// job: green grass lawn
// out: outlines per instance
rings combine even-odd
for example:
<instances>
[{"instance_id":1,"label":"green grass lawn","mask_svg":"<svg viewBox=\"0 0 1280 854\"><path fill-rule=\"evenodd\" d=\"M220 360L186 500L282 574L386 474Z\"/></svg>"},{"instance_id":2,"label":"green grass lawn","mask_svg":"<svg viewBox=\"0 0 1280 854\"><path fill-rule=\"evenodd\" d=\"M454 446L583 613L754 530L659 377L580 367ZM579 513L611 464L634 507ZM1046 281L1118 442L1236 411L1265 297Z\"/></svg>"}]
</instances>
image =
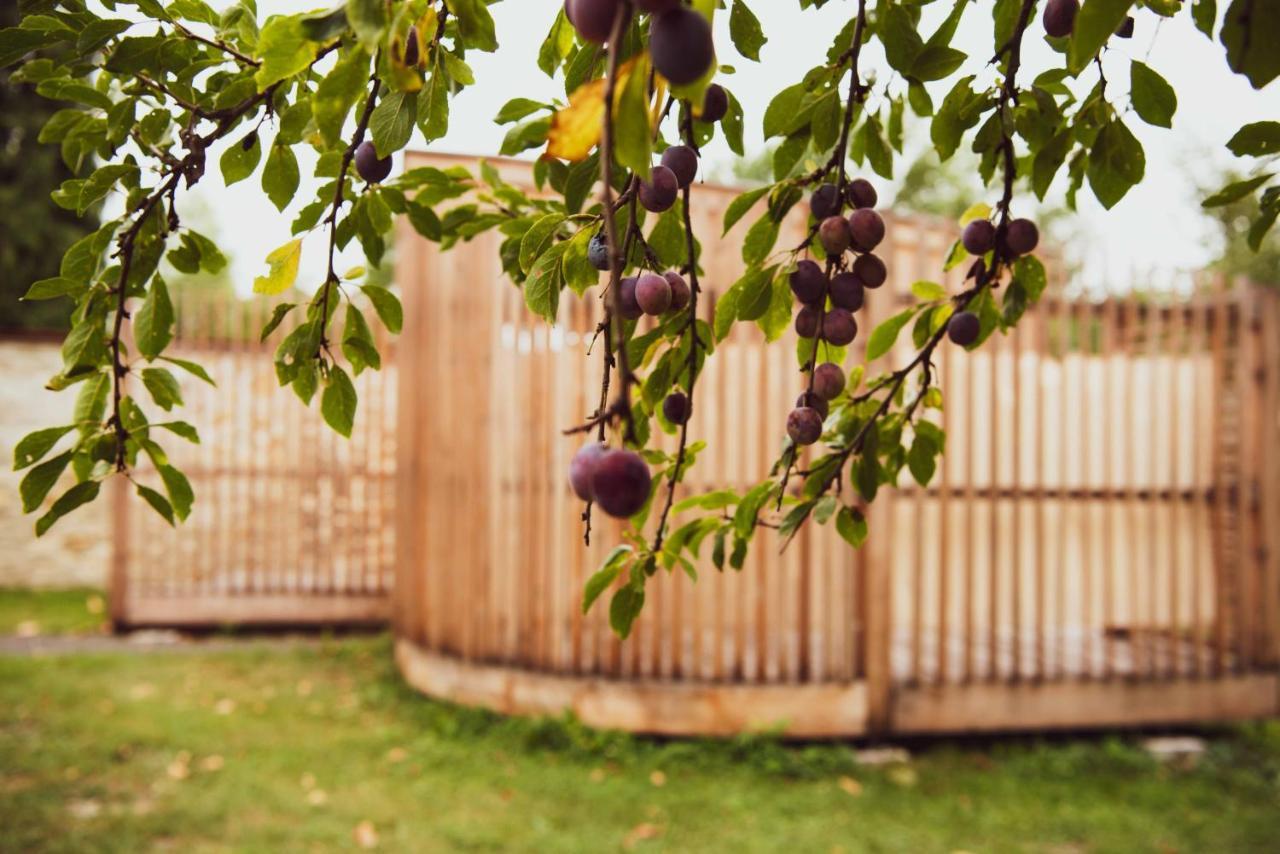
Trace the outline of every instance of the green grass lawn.
<instances>
[{"instance_id":1,"label":"green grass lawn","mask_svg":"<svg viewBox=\"0 0 1280 854\"><path fill-rule=\"evenodd\" d=\"M0 657L0 851L356 851L359 838L390 851L516 850L537 851L904 851L1268 851L1280 837L1280 726L1269 724L1219 732L1197 768L1177 769L1158 765L1131 743L1117 738L916 745L912 764L878 770L856 767L849 746L786 747L761 738L731 742L662 742L596 733L564 721L512 721L423 699L398 681L386 638L351 638L305 646L57 656L41 658Z\"/></svg>"},{"instance_id":2,"label":"green grass lawn","mask_svg":"<svg viewBox=\"0 0 1280 854\"><path fill-rule=\"evenodd\" d=\"M94 589L36 590L13 588L0 588L0 635L11 635L16 633L50 635L96 633L102 631L107 621L105 596L102 592Z\"/></svg>"}]
</instances>

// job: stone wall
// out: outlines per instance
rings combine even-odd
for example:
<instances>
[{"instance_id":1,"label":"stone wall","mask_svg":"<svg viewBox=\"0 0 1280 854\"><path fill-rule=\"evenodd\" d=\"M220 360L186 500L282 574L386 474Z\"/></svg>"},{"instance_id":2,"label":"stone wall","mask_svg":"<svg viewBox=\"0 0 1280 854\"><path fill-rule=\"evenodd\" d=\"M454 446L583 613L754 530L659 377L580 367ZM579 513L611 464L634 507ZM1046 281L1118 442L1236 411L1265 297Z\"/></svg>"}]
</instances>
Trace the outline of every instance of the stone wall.
<instances>
[{"instance_id":1,"label":"stone wall","mask_svg":"<svg viewBox=\"0 0 1280 854\"><path fill-rule=\"evenodd\" d=\"M44 383L62 367L58 344L50 340L0 339L0 474L0 586L62 587L66 586L105 586L111 553L110 505L106 492L97 501L60 520L44 537L36 539L33 525L38 514L23 515L17 486L25 472L12 472L12 448L24 435L38 428L67 423L76 397L73 389L58 394L44 389ZM73 481L68 473L65 484L58 484L51 493L46 505Z\"/></svg>"}]
</instances>

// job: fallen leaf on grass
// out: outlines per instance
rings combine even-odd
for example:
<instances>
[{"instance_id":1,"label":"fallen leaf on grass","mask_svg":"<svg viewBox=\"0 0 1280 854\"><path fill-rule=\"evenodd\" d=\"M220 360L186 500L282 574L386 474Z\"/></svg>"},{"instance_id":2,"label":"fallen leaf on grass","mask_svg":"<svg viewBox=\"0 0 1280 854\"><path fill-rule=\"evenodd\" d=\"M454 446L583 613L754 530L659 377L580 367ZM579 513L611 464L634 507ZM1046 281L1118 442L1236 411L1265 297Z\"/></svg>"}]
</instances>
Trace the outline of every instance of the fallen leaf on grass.
<instances>
[{"instance_id":1,"label":"fallen leaf on grass","mask_svg":"<svg viewBox=\"0 0 1280 854\"><path fill-rule=\"evenodd\" d=\"M606 778L606 773L604 769L599 767L592 770L589 775L590 782L597 783L603 782Z\"/></svg>"},{"instance_id":2,"label":"fallen leaf on grass","mask_svg":"<svg viewBox=\"0 0 1280 854\"><path fill-rule=\"evenodd\" d=\"M297 695L303 697L308 696L312 693L313 687L311 681L303 679L297 683L296 690Z\"/></svg>"},{"instance_id":3,"label":"fallen leaf on grass","mask_svg":"<svg viewBox=\"0 0 1280 854\"><path fill-rule=\"evenodd\" d=\"M40 626L38 622L34 620L24 620L17 624L15 632L18 637L23 638L37 637L40 633Z\"/></svg>"},{"instance_id":4,"label":"fallen leaf on grass","mask_svg":"<svg viewBox=\"0 0 1280 854\"><path fill-rule=\"evenodd\" d=\"M845 792L851 796L857 797L861 795L863 790L861 783L850 776L841 776L838 781L839 787Z\"/></svg>"},{"instance_id":5,"label":"fallen leaf on grass","mask_svg":"<svg viewBox=\"0 0 1280 854\"><path fill-rule=\"evenodd\" d=\"M190 772L189 764L191 757L191 753L182 750L168 766L166 770L169 777L175 780L184 780L189 776Z\"/></svg>"},{"instance_id":6,"label":"fallen leaf on grass","mask_svg":"<svg viewBox=\"0 0 1280 854\"><path fill-rule=\"evenodd\" d=\"M354 830L353 835L355 841L358 846L365 849L371 849L377 847L378 843L378 834L372 822L365 820L357 824Z\"/></svg>"},{"instance_id":7,"label":"fallen leaf on grass","mask_svg":"<svg viewBox=\"0 0 1280 854\"><path fill-rule=\"evenodd\" d=\"M102 595L94 594L89 596L86 600L85 606L88 613L95 615L99 615L105 612L105 602Z\"/></svg>"},{"instance_id":8,"label":"fallen leaf on grass","mask_svg":"<svg viewBox=\"0 0 1280 854\"><path fill-rule=\"evenodd\" d=\"M129 693L131 699L136 700L142 700L147 699L155 695L156 691L156 687L150 683L139 683L132 686Z\"/></svg>"},{"instance_id":9,"label":"fallen leaf on grass","mask_svg":"<svg viewBox=\"0 0 1280 854\"><path fill-rule=\"evenodd\" d=\"M652 785L656 787L663 787L666 783L666 774L660 770L654 770L649 776L649 780Z\"/></svg>"},{"instance_id":10,"label":"fallen leaf on grass","mask_svg":"<svg viewBox=\"0 0 1280 854\"><path fill-rule=\"evenodd\" d=\"M639 842L654 839L662 835L663 831L663 827L650 823L646 822L637 825L630 830L624 839L623 843L623 847L628 850L633 849Z\"/></svg>"},{"instance_id":11,"label":"fallen leaf on grass","mask_svg":"<svg viewBox=\"0 0 1280 854\"><path fill-rule=\"evenodd\" d=\"M387 762L395 763L399 763L404 761L408 756L407 751L401 747L394 747L389 750L386 755Z\"/></svg>"},{"instance_id":12,"label":"fallen leaf on grass","mask_svg":"<svg viewBox=\"0 0 1280 854\"><path fill-rule=\"evenodd\" d=\"M891 781L900 787L907 788L914 787L918 781L918 775L915 769L909 766L902 765L893 768L888 771L888 776Z\"/></svg>"},{"instance_id":13,"label":"fallen leaf on grass","mask_svg":"<svg viewBox=\"0 0 1280 854\"><path fill-rule=\"evenodd\" d=\"M321 789L313 789L307 793L307 802L314 806L321 806L327 803L328 797L326 792Z\"/></svg>"},{"instance_id":14,"label":"fallen leaf on grass","mask_svg":"<svg viewBox=\"0 0 1280 854\"><path fill-rule=\"evenodd\" d=\"M75 819L86 820L96 817L101 811L101 804L97 801L89 799L70 800L67 805L68 810Z\"/></svg>"},{"instance_id":15,"label":"fallen leaf on grass","mask_svg":"<svg viewBox=\"0 0 1280 854\"><path fill-rule=\"evenodd\" d=\"M215 772L222 769L225 763L223 757L219 755L210 755L201 760L200 766L203 771L210 772Z\"/></svg>"},{"instance_id":16,"label":"fallen leaf on grass","mask_svg":"<svg viewBox=\"0 0 1280 854\"><path fill-rule=\"evenodd\" d=\"M214 706L215 713L222 716L226 716L230 715L235 711L236 705L235 701L229 698L222 698Z\"/></svg>"}]
</instances>

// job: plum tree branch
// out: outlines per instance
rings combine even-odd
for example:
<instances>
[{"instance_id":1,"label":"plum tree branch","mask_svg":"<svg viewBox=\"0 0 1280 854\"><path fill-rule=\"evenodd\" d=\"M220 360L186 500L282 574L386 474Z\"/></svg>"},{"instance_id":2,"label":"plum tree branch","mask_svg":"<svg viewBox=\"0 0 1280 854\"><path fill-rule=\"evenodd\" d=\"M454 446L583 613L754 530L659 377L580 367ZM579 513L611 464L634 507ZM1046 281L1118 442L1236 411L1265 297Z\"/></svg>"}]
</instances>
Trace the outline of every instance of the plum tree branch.
<instances>
[{"instance_id":1,"label":"plum tree branch","mask_svg":"<svg viewBox=\"0 0 1280 854\"><path fill-rule=\"evenodd\" d=\"M703 345L697 331L697 312L700 289L697 270L698 264L691 214L692 181L683 186L682 211L690 295L686 325L689 334L688 353L686 362L688 374L688 398L684 419L681 424L676 459L668 478L668 487L664 505L657 527L652 549L653 554L661 552L668 519L674 503L676 484L682 478L687 451L689 424L692 419L692 407L697 374L697 362L698 350ZM691 108L686 108L682 113L682 133L685 143L696 150Z\"/></svg>"}]
</instances>

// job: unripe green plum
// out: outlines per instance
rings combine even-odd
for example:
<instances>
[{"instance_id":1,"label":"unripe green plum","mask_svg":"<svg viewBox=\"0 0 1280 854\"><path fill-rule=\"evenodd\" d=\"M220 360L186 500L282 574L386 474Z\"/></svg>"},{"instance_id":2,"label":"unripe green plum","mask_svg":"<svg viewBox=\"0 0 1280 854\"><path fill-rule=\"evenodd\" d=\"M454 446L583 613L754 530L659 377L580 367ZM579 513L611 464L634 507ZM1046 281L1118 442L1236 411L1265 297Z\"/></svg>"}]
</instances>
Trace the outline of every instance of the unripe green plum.
<instances>
[{"instance_id":1,"label":"unripe green plum","mask_svg":"<svg viewBox=\"0 0 1280 854\"><path fill-rule=\"evenodd\" d=\"M642 457L632 450L609 450L596 461L591 481L591 492L597 505L607 514L616 518L629 518L643 507L648 498L652 481L649 469Z\"/></svg>"},{"instance_id":2,"label":"unripe green plum","mask_svg":"<svg viewBox=\"0 0 1280 854\"><path fill-rule=\"evenodd\" d=\"M635 290L636 300L642 310L650 316L657 316L663 314L669 309L672 299L671 286L665 277L652 273L645 273L638 278Z\"/></svg>"},{"instance_id":3,"label":"unripe green plum","mask_svg":"<svg viewBox=\"0 0 1280 854\"><path fill-rule=\"evenodd\" d=\"M996 239L996 228L988 219L978 219L969 223L965 228L962 235L962 243L965 249L972 255L980 256L994 248Z\"/></svg>"},{"instance_id":4,"label":"unripe green plum","mask_svg":"<svg viewBox=\"0 0 1280 854\"><path fill-rule=\"evenodd\" d=\"M387 178L392 169L392 157L388 156L384 158L378 158L376 149L373 142L366 140L359 145L355 153L354 159L357 172L366 183L377 183Z\"/></svg>"},{"instance_id":5,"label":"unripe green plum","mask_svg":"<svg viewBox=\"0 0 1280 854\"><path fill-rule=\"evenodd\" d=\"M636 293L637 287L637 278L633 276L622 278L619 283L619 309L623 318L629 320L635 320L643 315L643 311L638 302Z\"/></svg>"},{"instance_id":6,"label":"unripe green plum","mask_svg":"<svg viewBox=\"0 0 1280 854\"><path fill-rule=\"evenodd\" d=\"M847 310L840 308L835 308L826 313L822 320L822 338L835 346L847 346L856 338L857 330L857 324L852 314Z\"/></svg>"},{"instance_id":7,"label":"unripe green plum","mask_svg":"<svg viewBox=\"0 0 1280 854\"><path fill-rule=\"evenodd\" d=\"M592 479L598 462L609 449L604 443L594 442L583 446L577 451L571 460L569 470L569 476L570 484L575 494L584 501L589 501L593 500L591 489Z\"/></svg>"},{"instance_id":8,"label":"unripe green plum","mask_svg":"<svg viewBox=\"0 0 1280 854\"><path fill-rule=\"evenodd\" d=\"M849 226L853 248L860 252L870 252L882 241L885 235L885 225L883 220L877 212L868 208L862 208L854 211L849 218Z\"/></svg>"},{"instance_id":9,"label":"unripe green plum","mask_svg":"<svg viewBox=\"0 0 1280 854\"><path fill-rule=\"evenodd\" d=\"M701 114L698 120L708 123L719 122L727 114L729 107L729 100L727 91L719 85L714 83L709 85L705 93Z\"/></svg>"},{"instance_id":10,"label":"unripe green plum","mask_svg":"<svg viewBox=\"0 0 1280 854\"><path fill-rule=\"evenodd\" d=\"M671 170L676 177L678 184L681 189L689 186L695 179L698 168L698 156L691 147L684 145L672 145L665 150L661 158L661 164Z\"/></svg>"},{"instance_id":11,"label":"unripe green plum","mask_svg":"<svg viewBox=\"0 0 1280 854\"><path fill-rule=\"evenodd\" d=\"M815 367L813 381L813 392L820 397L829 401L839 396L844 390L846 383L845 375L840 366L832 362L827 362Z\"/></svg>"},{"instance_id":12,"label":"unripe green plum","mask_svg":"<svg viewBox=\"0 0 1280 854\"><path fill-rule=\"evenodd\" d=\"M650 54L656 71L676 86L692 83L703 77L712 67L715 56L711 27L705 17L688 7L677 6L653 17L650 27Z\"/></svg>"},{"instance_id":13,"label":"unripe green plum","mask_svg":"<svg viewBox=\"0 0 1280 854\"><path fill-rule=\"evenodd\" d=\"M682 392L674 392L666 397L663 402L663 414L667 421L676 425L683 425L688 419L691 413L690 399Z\"/></svg>"},{"instance_id":14,"label":"unripe green plum","mask_svg":"<svg viewBox=\"0 0 1280 854\"><path fill-rule=\"evenodd\" d=\"M789 276L790 288L798 301L807 305L815 304L821 301L826 285L826 277L821 267L813 261L805 259L799 262L796 268Z\"/></svg>"},{"instance_id":15,"label":"unripe green plum","mask_svg":"<svg viewBox=\"0 0 1280 854\"><path fill-rule=\"evenodd\" d=\"M863 178L855 178L849 184L846 191L848 201L855 209L874 208L879 197L873 185L867 180Z\"/></svg>"},{"instance_id":16,"label":"unripe green plum","mask_svg":"<svg viewBox=\"0 0 1280 854\"><path fill-rule=\"evenodd\" d=\"M679 182L674 172L666 166L659 165L653 168L648 182L641 181L638 196L641 205L647 210L654 213L661 213L671 208L677 197L679 189Z\"/></svg>"},{"instance_id":17,"label":"unripe green plum","mask_svg":"<svg viewBox=\"0 0 1280 854\"><path fill-rule=\"evenodd\" d=\"M958 346L967 347L976 342L979 336L981 324L977 315L969 311L964 311L954 314L949 320L947 326L947 333L950 340Z\"/></svg>"},{"instance_id":18,"label":"unripe green plum","mask_svg":"<svg viewBox=\"0 0 1280 854\"><path fill-rule=\"evenodd\" d=\"M880 287L887 279L887 269L885 264L878 256L869 253L859 256L854 262L852 271L862 285L866 288L875 289Z\"/></svg>"},{"instance_id":19,"label":"unripe green plum","mask_svg":"<svg viewBox=\"0 0 1280 854\"><path fill-rule=\"evenodd\" d=\"M1079 0L1048 0L1042 16L1042 23L1048 35L1052 37L1063 38L1071 35L1079 8Z\"/></svg>"},{"instance_id":20,"label":"unripe green plum","mask_svg":"<svg viewBox=\"0 0 1280 854\"><path fill-rule=\"evenodd\" d=\"M821 221L840 212L839 188L832 184L826 184L819 187L810 197L810 210L815 219Z\"/></svg>"},{"instance_id":21,"label":"unripe green plum","mask_svg":"<svg viewBox=\"0 0 1280 854\"><path fill-rule=\"evenodd\" d=\"M842 272L837 274L832 278L829 290L829 295L832 303L837 307L853 312L860 310L864 301L864 290L862 284L853 272Z\"/></svg>"},{"instance_id":22,"label":"unripe green plum","mask_svg":"<svg viewBox=\"0 0 1280 854\"><path fill-rule=\"evenodd\" d=\"M804 446L816 443L821 437L823 419L817 410L810 407L799 407L792 410L787 419L787 432L794 443Z\"/></svg>"},{"instance_id":23,"label":"unripe green plum","mask_svg":"<svg viewBox=\"0 0 1280 854\"><path fill-rule=\"evenodd\" d=\"M821 314L817 308L811 305L803 305L795 317L794 325L797 335L802 338L809 339L817 336L821 320Z\"/></svg>"},{"instance_id":24,"label":"unripe green plum","mask_svg":"<svg viewBox=\"0 0 1280 854\"><path fill-rule=\"evenodd\" d=\"M670 308L671 311L680 311L686 308L691 300L691 290L684 278L678 273L674 271L668 271L664 275L671 289L672 296Z\"/></svg>"}]
</instances>

